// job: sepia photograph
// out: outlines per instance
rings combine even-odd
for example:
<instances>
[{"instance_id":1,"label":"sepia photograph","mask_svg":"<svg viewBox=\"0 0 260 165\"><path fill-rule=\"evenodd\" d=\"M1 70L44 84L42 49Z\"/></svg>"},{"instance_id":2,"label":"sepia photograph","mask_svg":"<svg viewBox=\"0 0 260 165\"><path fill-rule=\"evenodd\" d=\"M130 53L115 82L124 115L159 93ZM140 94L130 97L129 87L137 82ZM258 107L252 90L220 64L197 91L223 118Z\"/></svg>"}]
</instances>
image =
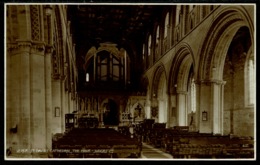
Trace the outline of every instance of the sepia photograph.
<instances>
[{"instance_id":1,"label":"sepia photograph","mask_svg":"<svg viewBox=\"0 0 260 165\"><path fill-rule=\"evenodd\" d=\"M4 24L5 104L4 155L6 160L128 160L132 161L163 160L167 161L192 160L256 160L256 5L252 3L111 3L5 3L4 8L5 26Z\"/></svg>"}]
</instances>

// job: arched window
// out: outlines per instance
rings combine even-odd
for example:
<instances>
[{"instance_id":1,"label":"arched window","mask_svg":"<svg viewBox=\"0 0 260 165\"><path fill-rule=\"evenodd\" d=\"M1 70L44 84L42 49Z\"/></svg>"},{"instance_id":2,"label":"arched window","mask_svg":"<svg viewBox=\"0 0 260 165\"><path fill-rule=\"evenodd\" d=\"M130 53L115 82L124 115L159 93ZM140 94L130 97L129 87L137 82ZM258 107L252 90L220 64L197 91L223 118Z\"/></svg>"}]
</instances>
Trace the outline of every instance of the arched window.
<instances>
[{"instance_id":1,"label":"arched window","mask_svg":"<svg viewBox=\"0 0 260 165\"><path fill-rule=\"evenodd\" d=\"M86 73L86 82L89 82L89 73Z\"/></svg>"},{"instance_id":2,"label":"arched window","mask_svg":"<svg viewBox=\"0 0 260 165\"><path fill-rule=\"evenodd\" d=\"M159 44L160 35L159 32L159 26L157 27L156 36L156 44Z\"/></svg>"},{"instance_id":3,"label":"arched window","mask_svg":"<svg viewBox=\"0 0 260 165\"><path fill-rule=\"evenodd\" d=\"M177 5L176 10L176 16L175 20L176 18L175 26L177 26L180 22L181 6L179 5Z\"/></svg>"},{"instance_id":4,"label":"arched window","mask_svg":"<svg viewBox=\"0 0 260 165\"><path fill-rule=\"evenodd\" d=\"M168 34L169 24L169 11L166 15L165 19L164 30L164 38L166 38Z\"/></svg>"},{"instance_id":5,"label":"arched window","mask_svg":"<svg viewBox=\"0 0 260 165\"><path fill-rule=\"evenodd\" d=\"M256 88L256 81L255 77L256 77L255 71L255 67L254 58L252 54L247 60L245 67L247 68L245 68L246 74L245 72L246 76L245 74L246 78L244 79L248 82L244 83L247 85L245 87L246 91L245 89L246 95L246 102L247 106L253 106L255 103L256 96L255 98L255 96L256 92L255 94Z\"/></svg>"},{"instance_id":6,"label":"arched window","mask_svg":"<svg viewBox=\"0 0 260 165\"><path fill-rule=\"evenodd\" d=\"M152 55L151 54L151 42L152 44L151 39L151 35L149 35L148 42L148 56Z\"/></svg>"},{"instance_id":7,"label":"arched window","mask_svg":"<svg viewBox=\"0 0 260 165\"><path fill-rule=\"evenodd\" d=\"M160 48L159 45L160 47L159 43L160 35L159 30L159 26L157 26L156 34L156 38L155 51L155 58L158 59L160 55Z\"/></svg>"}]
</instances>

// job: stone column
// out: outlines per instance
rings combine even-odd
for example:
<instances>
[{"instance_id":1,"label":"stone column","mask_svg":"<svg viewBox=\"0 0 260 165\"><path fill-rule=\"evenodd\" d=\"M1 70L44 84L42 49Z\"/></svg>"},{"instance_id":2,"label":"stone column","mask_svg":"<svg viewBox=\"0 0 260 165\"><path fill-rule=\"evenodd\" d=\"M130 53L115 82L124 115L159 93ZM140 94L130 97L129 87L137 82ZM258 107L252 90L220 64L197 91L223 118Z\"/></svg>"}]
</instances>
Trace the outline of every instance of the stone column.
<instances>
[{"instance_id":1,"label":"stone column","mask_svg":"<svg viewBox=\"0 0 260 165\"><path fill-rule=\"evenodd\" d=\"M68 94L69 92L65 90L65 85L66 81L65 79L65 75L61 75L63 76L60 76L60 90L61 96L60 94L61 104L61 122L60 120L61 124L61 132L65 132L66 128L65 127L65 114L68 113Z\"/></svg>"},{"instance_id":2,"label":"stone column","mask_svg":"<svg viewBox=\"0 0 260 165\"><path fill-rule=\"evenodd\" d=\"M45 63L45 96L46 118L46 135L47 149L51 149L52 147L52 129L51 131L52 125L52 85L51 68L51 56L53 48L50 46L46 46Z\"/></svg>"},{"instance_id":3,"label":"stone column","mask_svg":"<svg viewBox=\"0 0 260 165\"><path fill-rule=\"evenodd\" d=\"M223 86L225 82L217 80L211 80L209 81L202 81L198 83L197 104L197 117L199 125L199 131L202 133L206 133L223 134L223 100L224 95ZM202 118L202 113L204 112L208 113L207 114L206 120Z\"/></svg>"},{"instance_id":4,"label":"stone column","mask_svg":"<svg viewBox=\"0 0 260 165\"><path fill-rule=\"evenodd\" d=\"M187 126L187 92L185 91L177 91L177 110L178 122L178 126Z\"/></svg>"},{"instance_id":5,"label":"stone column","mask_svg":"<svg viewBox=\"0 0 260 165\"><path fill-rule=\"evenodd\" d=\"M213 121L212 120L213 129L213 133L215 134L219 134L223 135L223 107L224 101L223 103L224 95L224 86L225 82L223 81L212 81L212 111L213 111L212 115Z\"/></svg>"},{"instance_id":6,"label":"stone column","mask_svg":"<svg viewBox=\"0 0 260 165\"><path fill-rule=\"evenodd\" d=\"M146 100L145 108L146 110L145 111L147 120L148 119L152 118L151 117L151 105L150 100Z\"/></svg>"},{"instance_id":7,"label":"stone column","mask_svg":"<svg viewBox=\"0 0 260 165\"><path fill-rule=\"evenodd\" d=\"M163 100L159 99L158 100L158 119L159 123L163 123L164 121L164 113L165 107L164 109L164 104Z\"/></svg>"},{"instance_id":8,"label":"stone column","mask_svg":"<svg viewBox=\"0 0 260 165\"><path fill-rule=\"evenodd\" d=\"M168 113L167 106L167 102L166 100L168 99L164 98L166 99L158 99L158 103L159 109L158 108L159 112L159 117L158 115L159 119L159 122L162 123L167 123L168 121L168 117L166 116L170 115Z\"/></svg>"},{"instance_id":9,"label":"stone column","mask_svg":"<svg viewBox=\"0 0 260 165\"><path fill-rule=\"evenodd\" d=\"M31 119L34 122L31 122L31 133L32 139L31 137L32 147L34 149L41 148L45 148L46 146L46 123L45 94L45 68L44 64L45 62L44 51L44 47L43 43L38 42L34 42L31 49L30 54L30 81L31 107L31 111L30 115Z\"/></svg>"},{"instance_id":10,"label":"stone column","mask_svg":"<svg viewBox=\"0 0 260 165\"><path fill-rule=\"evenodd\" d=\"M31 105L30 98L31 100L30 83L30 78L31 74L30 69L30 55L31 41L19 41L19 39L16 43L12 44L7 44L8 48L7 57L8 55L7 76L6 74L8 87L7 92L6 108L7 118L6 120L8 124L6 128L7 134L6 136L7 142L10 146L6 147L12 147L14 153L20 149L26 149L31 150ZM17 133L11 133L10 129L17 127Z\"/></svg>"},{"instance_id":11,"label":"stone column","mask_svg":"<svg viewBox=\"0 0 260 165\"><path fill-rule=\"evenodd\" d=\"M212 117L211 119L212 113L212 97L211 99L212 93L211 88L211 84L210 82L202 81L198 83L199 88L198 89L198 95L199 95L197 103L197 113L199 124L199 132L202 133L212 133ZM207 119L205 120L202 119L202 112L206 112L207 114Z\"/></svg>"},{"instance_id":12,"label":"stone column","mask_svg":"<svg viewBox=\"0 0 260 165\"><path fill-rule=\"evenodd\" d=\"M168 100L168 109L167 118L168 122L167 123L168 127L171 127L177 125L176 118L177 118L176 115L176 95L170 94L170 96Z\"/></svg>"}]
</instances>

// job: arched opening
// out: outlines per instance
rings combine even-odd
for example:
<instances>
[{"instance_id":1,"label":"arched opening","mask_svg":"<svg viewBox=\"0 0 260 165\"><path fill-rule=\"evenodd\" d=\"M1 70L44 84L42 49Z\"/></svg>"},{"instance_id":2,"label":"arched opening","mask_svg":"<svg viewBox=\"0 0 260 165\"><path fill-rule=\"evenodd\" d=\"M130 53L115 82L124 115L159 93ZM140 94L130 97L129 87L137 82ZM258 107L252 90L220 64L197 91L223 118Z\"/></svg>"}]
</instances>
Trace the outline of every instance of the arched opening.
<instances>
[{"instance_id":1,"label":"arched opening","mask_svg":"<svg viewBox=\"0 0 260 165\"><path fill-rule=\"evenodd\" d=\"M253 50L249 50L246 55L247 57L245 66L244 71L245 69L245 106L254 106L256 103L256 75L255 62L254 55L252 51Z\"/></svg>"},{"instance_id":2,"label":"arched opening","mask_svg":"<svg viewBox=\"0 0 260 165\"><path fill-rule=\"evenodd\" d=\"M178 73L177 78L177 103L178 123L178 125L183 126L188 126L190 121L189 120L189 115L191 118L191 114L193 114L193 112L191 112L191 88L190 90L192 82L190 81L193 78L192 59L190 55L186 55L182 61L181 62Z\"/></svg>"},{"instance_id":3,"label":"arched opening","mask_svg":"<svg viewBox=\"0 0 260 165\"><path fill-rule=\"evenodd\" d=\"M191 126L193 131L197 130L198 124L196 118L196 105L197 99L196 95L197 93L195 81L195 69L192 50L187 45L183 45L177 52L175 57L172 62L173 64L171 68L168 90L169 90L169 108L170 110L168 119L171 126Z\"/></svg>"},{"instance_id":4,"label":"arched opening","mask_svg":"<svg viewBox=\"0 0 260 165\"><path fill-rule=\"evenodd\" d=\"M202 48L200 63L201 65L198 77L200 79L199 84L200 92L199 99L199 106L200 114L206 109L209 117L207 121L203 121L200 117L200 132L212 132L215 134L234 134L240 136L254 136L254 107L245 107L246 94L245 89L247 89L245 83L245 64L248 51L253 42L253 29L251 22L248 22L246 13L242 13L237 9L232 10L224 9L218 16L211 26Z\"/></svg>"},{"instance_id":5,"label":"arched opening","mask_svg":"<svg viewBox=\"0 0 260 165\"><path fill-rule=\"evenodd\" d=\"M118 125L119 123L119 112L117 103L113 100L111 99L107 99L109 100L105 103L103 105L104 112L103 113L103 119L104 125Z\"/></svg>"},{"instance_id":6,"label":"arched opening","mask_svg":"<svg viewBox=\"0 0 260 165\"><path fill-rule=\"evenodd\" d=\"M158 122L161 123L167 123L168 107L168 100L167 93L166 78L165 74L162 74L160 77L158 87L157 93L158 105L158 112L159 110L158 117Z\"/></svg>"},{"instance_id":7,"label":"arched opening","mask_svg":"<svg viewBox=\"0 0 260 165\"><path fill-rule=\"evenodd\" d=\"M160 32L159 34L160 30L159 31L160 27L158 26L157 25L156 35L155 50L155 60L158 60L160 56L160 42L159 44L160 38Z\"/></svg>"},{"instance_id":8,"label":"arched opening","mask_svg":"<svg viewBox=\"0 0 260 165\"><path fill-rule=\"evenodd\" d=\"M151 55L152 47L152 37L153 36L149 35L148 39L147 43L148 41L147 46L148 46L147 50L148 54L147 52L148 56L148 66L147 64L148 67L152 65L153 61L152 63L153 59Z\"/></svg>"},{"instance_id":9,"label":"arched opening","mask_svg":"<svg viewBox=\"0 0 260 165\"><path fill-rule=\"evenodd\" d=\"M126 85L130 78L130 71L129 67L130 67L129 63L130 63L127 52L122 48L119 50L116 46L118 45L109 42L107 43L101 43L97 50L94 46L89 49L85 57L85 62L84 66L85 72L83 76L85 77L84 82L84 83L88 89L91 88L95 87L100 88L104 88L105 86L104 84L108 85L113 88L118 88L118 87L122 88Z\"/></svg>"},{"instance_id":10,"label":"arched opening","mask_svg":"<svg viewBox=\"0 0 260 165\"><path fill-rule=\"evenodd\" d=\"M190 131L195 131L197 130L196 113L196 86L194 77L194 73L193 64L190 69L190 71L188 81L188 92L187 97L188 103L187 107L188 106L187 110L188 112L188 126L190 127Z\"/></svg>"},{"instance_id":11,"label":"arched opening","mask_svg":"<svg viewBox=\"0 0 260 165\"><path fill-rule=\"evenodd\" d=\"M162 65L157 68L155 73L154 76L151 94L151 118L156 120L154 122L165 123L167 122L168 109L168 105L167 86L167 80L164 67Z\"/></svg>"},{"instance_id":12,"label":"arched opening","mask_svg":"<svg viewBox=\"0 0 260 165\"><path fill-rule=\"evenodd\" d=\"M169 13L168 11L165 17L164 24L164 30L163 45L163 51L165 52L169 49L170 45L169 43L170 39L169 35L170 31L170 20Z\"/></svg>"},{"instance_id":13,"label":"arched opening","mask_svg":"<svg viewBox=\"0 0 260 165\"><path fill-rule=\"evenodd\" d=\"M246 111L245 107L253 107L255 102L254 91L255 91L254 58L252 51L249 51L251 44L250 33L248 28L244 26L244 27L239 28L232 40L232 41L229 47L225 61L223 73L223 80L226 81L224 92L224 103L225 121L224 134L230 134L228 133L239 135L253 135L254 130L251 126L251 121L250 119L252 114L247 110Z\"/></svg>"},{"instance_id":14,"label":"arched opening","mask_svg":"<svg viewBox=\"0 0 260 165\"><path fill-rule=\"evenodd\" d=\"M169 13L168 11L165 17L164 26L164 38L167 38L169 29L170 24L169 26Z\"/></svg>"}]
</instances>

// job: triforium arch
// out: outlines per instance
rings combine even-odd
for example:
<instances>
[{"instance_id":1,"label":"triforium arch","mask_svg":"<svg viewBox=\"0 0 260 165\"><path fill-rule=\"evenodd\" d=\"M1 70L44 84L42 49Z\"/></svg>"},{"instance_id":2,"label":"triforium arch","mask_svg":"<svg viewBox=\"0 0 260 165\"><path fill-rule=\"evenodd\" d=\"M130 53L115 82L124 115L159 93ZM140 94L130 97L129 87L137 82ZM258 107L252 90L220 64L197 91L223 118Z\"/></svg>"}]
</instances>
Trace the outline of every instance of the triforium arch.
<instances>
[{"instance_id":1,"label":"triforium arch","mask_svg":"<svg viewBox=\"0 0 260 165\"><path fill-rule=\"evenodd\" d=\"M168 109L168 103L167 84L167 78L165 68L163 64L159 64L154 73L154 77L153 78L151 91L150 95L151 101L151 118L154 118L156 122L163 123L167 123Z\"/></svg>"},{"instance_id":2,"label":"triforium arch","mask_svg":"<svg viewBox=\"0 0 260 165\"><path fill-rule=\"evenodd\" d=\"M169 104L169 109L171 109L170 120L170 125L175 126L173 125L184 126L191 126L193 130L195 129L197 124L195 118L194 102L196 102L196 98L194 96L196 91L194 82L195 72L195 65L193 52L188 44L183 43L177 50L174 58L172 62L173 64L170 71L170 75L168 84L169 97L170 95Z\"/></svg>"},{"instance_id":3,"label":"triforium arch","mask_svg":"<svg viewBox=\"0 0 260 165\"><path fill-rule=\"evenodd\" d=\"M242 109L246 109L242 106L234 106L244 99L236 99L235 93L240 93L242 98L244 94L238 89L243 89L243 82L237 82L240 80L232 77L229 81L230 77L225 80L224 77L227 77L226 69L223 68L228 67L228 63L233 65L230 60L232 45L233 41L238 37L240 37L240 33L248 32L248 38L249 44L253 45L253 38L254 30L251 19L245 11L243 7L235 7L233 6L225 8L215 15L215 19L209 29L199 54L200 54L199 64L200 68L198 72L198 80L199 92L197 96L199 101L196 108L201 112L197 113L200 114L199 118L200 122L199 129L203 132L212 132L215 134L228 134L239 133L245 134L249 133L251 136L253 131L247 132L247 128L237 123L241 123L235 120L241 120L241 122L247 125L251 125L247 122L254 119L249 117L244 120ZM201 115L203 112L207 114L207 120L203 120ZM247 54L248 48L244 48L246 52L243 53ZM243 77L240 72L235 74ZM242 86L240 88L235 88L235 86ZM244 64L239 66L244 68ZM223 97L227 97L228 101ZM232 108L229 104L233 104Z\"/></svg>"}]
</instances>

